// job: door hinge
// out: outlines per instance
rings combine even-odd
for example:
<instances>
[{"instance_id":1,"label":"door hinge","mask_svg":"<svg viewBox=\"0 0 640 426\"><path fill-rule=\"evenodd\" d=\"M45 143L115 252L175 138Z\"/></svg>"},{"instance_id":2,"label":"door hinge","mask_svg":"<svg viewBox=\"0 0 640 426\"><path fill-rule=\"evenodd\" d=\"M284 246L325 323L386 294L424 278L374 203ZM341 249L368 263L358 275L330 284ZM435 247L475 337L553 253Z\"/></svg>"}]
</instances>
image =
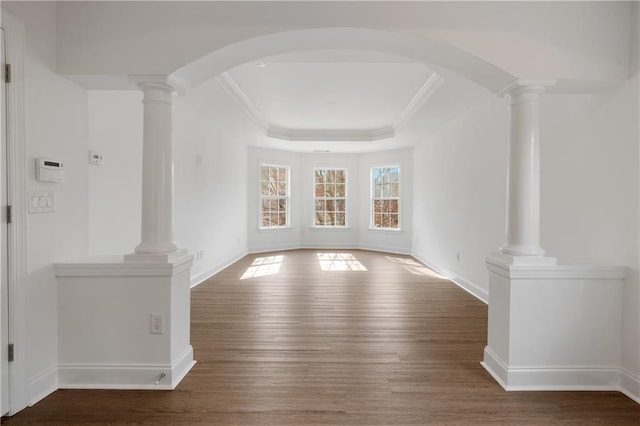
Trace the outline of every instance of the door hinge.
<instances>
[{"instance_id":1,"label":"door hinge","mask_svg":"<svg viewBox=\"0 0 640 426\"><path fill-rule=\"evenodd\" d=\"M7 223L8 224L12 223L12 207L11 205L7 205L6 209L6 213Z\"/></svg>"},{"instance_id":2,"label":"door hinge","mask_svg":"<svg viewBox=\"0 0 640 426\"><path fill-rule=\"evenodd\" d=\"M14 360L14 344L12 343L8 345L8 360L9 362L13 362Z\"/></svg>"},{"instance_id":3,"label":"door hinge","mask_svg":"<svg viewBox=\"0 0 640 426\"><path fill-rule=\"evenodd\" d=\"M11 66L11 64L5 64L5 81L6 83L10 83L12 79Z\"/></svg>"}]
</instances>

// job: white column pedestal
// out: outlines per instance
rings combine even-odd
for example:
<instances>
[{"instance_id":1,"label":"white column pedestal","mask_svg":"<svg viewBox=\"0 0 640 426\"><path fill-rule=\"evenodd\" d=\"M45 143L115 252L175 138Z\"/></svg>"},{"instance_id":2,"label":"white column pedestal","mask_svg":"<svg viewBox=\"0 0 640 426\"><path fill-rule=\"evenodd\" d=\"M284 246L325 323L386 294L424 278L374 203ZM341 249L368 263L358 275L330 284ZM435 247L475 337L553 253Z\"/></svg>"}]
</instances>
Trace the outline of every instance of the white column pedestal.
<instances>
[{"instance_id":1,"label":"white column pedestal","mask_svg":"<svg viewBox=\"0 0 640 426\"><path fill-rule=\"evenodd\" d=\"M506 390L620 390L620 337L623 280L626 268L589 264L521 264L505 261L500 255L486 259L490 274L488 340L482 365Z\"/></svg>"},{"instance_id":2,"label":"white column pedestal","mask_svg":"<svg viewBox=\"0 0 640 426\"><path fill-rule=\"evenodd\" d=\"M175 263L137 263L125 262L122 256L91 258L55 265L58 282L58 306L59 352L58 387L80 389L174 389L194 365L193 350L190 344L190 270L193 258L189 256ZM164 329L162 334L152 334L150 314L161 314Z\"/></svg>"}]
</instances>

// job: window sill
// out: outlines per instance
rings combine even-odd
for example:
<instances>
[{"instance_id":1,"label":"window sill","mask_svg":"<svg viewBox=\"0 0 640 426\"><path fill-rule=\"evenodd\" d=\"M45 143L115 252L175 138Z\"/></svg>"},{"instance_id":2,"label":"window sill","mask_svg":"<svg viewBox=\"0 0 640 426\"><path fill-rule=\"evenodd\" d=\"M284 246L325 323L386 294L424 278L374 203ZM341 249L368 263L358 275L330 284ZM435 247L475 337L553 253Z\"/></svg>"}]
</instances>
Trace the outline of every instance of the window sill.
<instances>
[{"instance_id":1,"label":"window sill","mask_svg":"<svg viewBox=\"0 0 640 426\"><path fill-rule=\"evenodd\" d=\"M390 228L373 228L369 227L368 230L371 231L380 232L399 233L403 232L404 231L400 228L396 229Z\"/></svg>"},{"instance_id":2,"label":"window sill","mask_svg":"<svg viewBox=\"0 0 640 426\"><path fill-rule=\"evenodd\" d=\"M334 230L339 231L343 230L348 231L354 228L347 226L309 226L309 229L316 230Z\"/></svg>"},{"instance_id":3,"label":"window sill","mask_svg":"<svg viewBox=\"0 0 640 426\"><path fill-rule=\"evenodd\" d=\"M266 228L258 228L258 232L279 232L290 231L294 229L293 227L289 226L288 227Z\"/></svg>"}]
</instances>

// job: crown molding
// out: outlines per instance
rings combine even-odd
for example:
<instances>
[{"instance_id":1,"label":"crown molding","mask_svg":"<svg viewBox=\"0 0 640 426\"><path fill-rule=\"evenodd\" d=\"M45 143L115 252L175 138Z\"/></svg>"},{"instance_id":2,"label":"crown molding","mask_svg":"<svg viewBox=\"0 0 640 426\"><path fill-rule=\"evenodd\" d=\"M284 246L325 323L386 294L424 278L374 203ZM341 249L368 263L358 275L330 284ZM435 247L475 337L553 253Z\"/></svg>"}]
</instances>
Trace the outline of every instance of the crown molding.
<instances>
[{"instance_id":1,"label":"crown molding","mask_svg":"<svg viewBox=\"0 0 640 426\"><path fill-rule=\"evenodd\" d=\"M374 141L389 138L394 136L395 132L393 128L389 126L377 129L352 130L350 129L292 129L273 126L269 126L267 132L267 136L280 139L292 141L352 141L361 142Z\"/></svg>"},{"instance_id":2,"label":"crown molding","mask_svg":"<svg viewBox=\"0 0 640 426\"><path fill-rule=\"evenodd\" d=\"M270 125L259 110L226 71L216 78L231 96L234 101L251 121L263 134L268 135L268 132Z\"/></svg>"},{"instance_id":3,"label":"crown molding","mask_svg":"<svg viewBox=\"0 0 640 426\"><path fill-rule=\"evenodd\" d=\"M444 82L444 78L437 73L433 72L402 112L393 125L370 129L296 129L271 125L257 107L228 73L224 72L217 77L218 81L230 95L234 101L255 126L266 136L289 141L345 141L368 142L394 137L399 128L407 122L426 102Z\"/></svg>"},{"instance_id":4,"label":"crown molding","mask_svg":"<svg viewBox=\"0 0 640 426\"><path fill-rule=\"evenodd\" d=\"M412 99L392 126L395 132L402 126L419 110L444 82L444 78L435 72L433 72L427 80Z\"/></svg>"}]
</instances>

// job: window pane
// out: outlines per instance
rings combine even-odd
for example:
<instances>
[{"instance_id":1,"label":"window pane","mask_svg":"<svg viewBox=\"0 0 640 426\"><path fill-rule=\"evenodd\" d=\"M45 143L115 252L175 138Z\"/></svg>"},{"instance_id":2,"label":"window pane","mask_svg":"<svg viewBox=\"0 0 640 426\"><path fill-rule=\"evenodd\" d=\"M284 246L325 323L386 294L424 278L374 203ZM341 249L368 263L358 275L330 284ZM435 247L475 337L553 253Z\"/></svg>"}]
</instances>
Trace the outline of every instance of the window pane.
<instances>
[{"instance_id":1,"label":"window pane","mask_svg":"<svg viewBox=\"0 0 640 426\"><path fill-rule=\"evenodd\" d=\"M396 200L391 200L389 203L389 210L391 213L395 213L397 214L399 210L398 205L398 201Z\"/></svg>"},{"instance_id":2,"label":"window pane","mask_svg":"<svg viewBox=\"0 0 640 426\"><path fill-rule=\"evenodd\" d=\"M378 228L382 226L382 222L381 215L379 214L375 214L374 217L374 227Z\"/></svg>"},{"instance_id":3,"label":"window pane","mask_svg":"<svg viewBox=\"0 0 640 426\"><path fill-rule=\"evenodd\" d=\"M337 184L336 187L335 192L335 196L338 197L345 197L346 187L346 185L344 184Z\"/></svg>"},{"instance_id":4,"label":"window pane","mask_svg":"<svg viewBox=\"0 0 640 426\"><path fill-rule=\"evenodd\" d=\"M276 180L277 182L278 172L278 168L276 167L269 167L269 181L275 182Z\"/></svg>"},{"instance_id":5,"label":"window pane","mask_svg":"<svg viewBox=\"0 0 640 426\"><path fill-rule=\"evenodd\" d=\"M321 183L316 183L315 186L315 197L324 197L324 185Z\"/></svg>"},{"instance_id":6,"label":"window pane","mask_svg":"<svg viewBox=\"0 0 640 426\"><path fill-rule=\"evenodd\" d=\"M335 183L335 170L328 170L327 175L327 181L330 183Z\"/></svg>"},{"instance_id":7,"label":"window pane","mask_svg":"<svg viewBox=\"0 0 640 426\"><path fill-rule=\"evenodd\" d=\"M261 180L264 181L268 181L269 173L269 168L266 166L262 166L261 169Z\"/></svg>"},{"instance_id":8,"label":"window pane","mask_svg":"<svg viewBox=\"0 0 640 426\"><path fill-rule=\"evenodd\" d=\"M326 211L331 212L335 211L335 201L333 200L327 200L326 203Z\"/></svg>"},{"instance_id":9,"label":"window pane","mask_svg":"<svg viewBox=\"0 0 640 426\"><path fill-rule=\"evenodd\" d=\"M325 211L326 209L326 201L322 200L316 200L316 211Z\"/></svg>"},{"instance_id":10,"label":"window pane","mask_svg":"<svg viewBox=\"0 0 640 426\"><path fill-rule=\"evenodd\" d=\"M269 184L265 182L261 183L261 195L264 196L268 196L269 194Z\"/></svg>"},{"instance_id":11,"label":"window pane","mask_svg":"<svg viewBox=\"0 0 640 426\"><path fill-rule=\"evenodd\" d=\"M268 215L263 215L262 218L262 226L265 227L269 227L270 225L270 216Z\"/></svg>"},{"instance_id":12,"label":"window pane","mask_svg":"<svg viewBox=\"0 0 640 426\"><path fill-rule=\"evenodd\" d=\"M382 185L378 184L376 184L374 188L374 197L376 198L380 198L382 195Z\"/></svg>"},{"instance_id":13,"label":"window pane","mask_svg":"<svg viewBox=\"0 0 640 426\"><path fill-rule=\"evenodd\" d=\"M270 200L269 210L273 212L274 211L276 211L277 213L278 207L278 201L277 199L274 199Z\"/></svg>"},{"instance_id":14,"label":"window pane","mask_svg":"<svg viewBox=\"0 0 640 426\"><path fill-rule=\"evenodd\" d=\"M336 200L335 204L336 202L335 210L340 212L344 212L346 211L345 206L346 203L345 200Z\"/></svg>"},{"instance_id":15,"label":"window pane","mask_svg":"<svg viewBox=\"0 0 640 426\"><path fill-rule=\"evenodd\" d=\"M315 224L316 226L320 226L324 225L324 213L320 212L316 212L315 217Z\"/></svg>"},{"instance_id":16,"label":"window pane","mask_svg":"<svg viewBox=\"0 0 640 426\"><path fill-rule=\"evenodd\" d=\"M328 197L334 197L335 195L335 184L327 184L325 187L325 196Z\"/></svg>"},{"instance_id":17,"label":"window pane","mask_svg":"<svg viewBox=\"0 0 640 426\"><path fill-rule=\"evenodd\" d=\"M390 222L389 227L394 228L398 228L399 224L399 219L397 214L391 214L390 217Z\"/></svg>"},{"instance_id":18,"label":"window pane","mask_svg":"<svg viewBox=\"0 0 640 426\"><path fill-rule=\"evenodd\" d=\"M275 195L280 196L286 196L286 182L278 182L276 185L277 190Z\"/></svg>"},{"instance_id":19,"label":"window pane","mask_svg":"<svg viewBox=\"0 0 640 426\"><path fill-rule=\"evenodd\" d=\"M390 184L386 183L383 185L382 192L382 197L384 198L388 198L392 195L391 194Z\"/></svg>"},{"instance_id":20,"label":"window pane","mask_svg":"<svg viewBox=\"0 0 640 426\"><path fill-rule=\"evenodd\" d=\"M335 225L338 226L346 226L346 218L344 213L337 213L335 216Z\"/></svg>"},{"instance_id":21,"label":"window pane","mask_svg":"<svg viewBox=\"0 0 640 426\"><path fill-rule=\"evenodd\" d=\"M315 170L314 173L314 182L317 183L322 183L324 180L323 174L323 170Z\"/></svg>"},{"instance_id":22,"label":"window pane","mask_svg":"<svg viewBox=\"0 0 640 426\"><path fill-rule=\"evenodd\" d=\"M286 212L286 208L287 202L286 198L284 198L279 200L279 210L282 212Z\"/></svg>"},{"instance_id":23,"label":"window pane","mask_svg":"<svg viewBox=\"0 0 640 426\"><path fill-rule=\"evenodd\" d=\"M399 184L397 183L390 183L391 187L390 196L393 197L398 197L399 195Z\"/></svg>"},{"instance_id":24,"label":"window pane","mask_svg":"<svg viewBox=\"0 0 640 426\"><path fill-rule=\"evenodd\" d=\"M336 183L346 183L346 175L344 170L337 170L336 173Z\"/></svg>"},{"instance_id":25,"label":"window pane","mask_svg":"<svg viewBox=\"0 0 640 426\"><path fill-rule=\"evenodd\" d=\"M287 178L287 169L285 168L278 168L278 181L282 182L286 182Z\"/></svg>"},{"instance_id":26,"label":"window pane","mask_svg":"<svg viewBox=\"0 0 640 426\"><path fill-rule=\"evenodd\" d=\"M278 218L278 226L286 226L286 214L284 213L279 213Z\"/></svg>"}]
</instances>

